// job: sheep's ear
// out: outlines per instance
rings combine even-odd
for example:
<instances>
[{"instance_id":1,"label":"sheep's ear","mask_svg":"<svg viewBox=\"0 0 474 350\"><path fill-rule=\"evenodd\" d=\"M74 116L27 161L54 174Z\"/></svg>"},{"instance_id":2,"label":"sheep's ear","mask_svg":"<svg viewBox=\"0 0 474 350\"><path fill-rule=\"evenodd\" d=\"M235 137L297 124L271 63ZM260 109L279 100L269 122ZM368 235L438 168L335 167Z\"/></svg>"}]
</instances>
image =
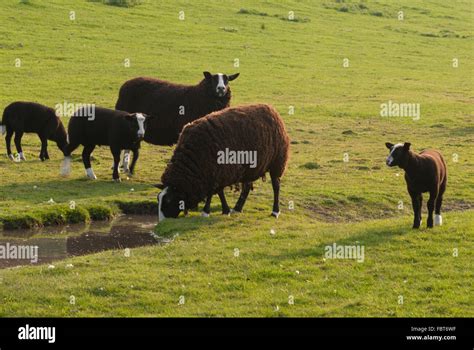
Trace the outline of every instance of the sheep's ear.
<instances>
[{"instance_id":1,"label":"sheep's ear","mask_svg":"<svg viewBox=\"0 0 474 350\"><path fill-rule=\"evenodd\" d=\"M404 149L404 150L408 151L410 149L411 143L407 142L405 142L403 147Z\"/></svg>"},{"instance_id":2,"label":"sheep's ear","mask_svg":"<svg viewBox=\"0 0 474 350\"><path fill-rule=\"evenodd\" d=\"M161 184L154 184L153 186L160 189L164 189L166 187L164 185L160 183Z\"/></svg>"},{"instance_id":3,"label":"sheep's ear","mask_svg":"<svg viewBox=\"0 0 474 350\"><path fill-rule=\"evenodd\" d=\"M228 76L228 81L232 81L236 79L240 74L241 73L238 73Z\"/></svg>"},{"instance_id":4,"label":"sheep's ear","mask_svg":"<svg viewBox=\"0 0 474 350\"><path fill-rule=\"evenodd\" d=\"M387 142L385 144L388 149L392 149L393 146L395 146L391 143Z\"/></svg>"},{"instance_id":5,"label":"sheep's ear","mask_svg":"<svg viewBox=\"0 0 474 350\"><path fill-rule=\"evenodd\" d=\"M212 74L210 72L206 71L204 71L203 74L206 79L212 79Z\"/></svg>"}]
</instances>

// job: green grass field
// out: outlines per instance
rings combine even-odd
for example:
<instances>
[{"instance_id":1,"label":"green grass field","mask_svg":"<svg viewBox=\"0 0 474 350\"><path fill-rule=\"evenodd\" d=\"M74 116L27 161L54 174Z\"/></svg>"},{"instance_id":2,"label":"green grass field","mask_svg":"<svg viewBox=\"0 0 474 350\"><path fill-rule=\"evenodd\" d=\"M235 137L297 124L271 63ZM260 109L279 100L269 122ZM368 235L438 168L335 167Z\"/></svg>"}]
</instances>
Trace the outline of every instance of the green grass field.
<instances>
[{"instance_id":1,"label":"green grass field","mask_svg":"<svg viewBox=\"0 0 474 350\"><path fill-rule=\"evenodd\" d=\"M123 251L112 251L60 261L53 270L40 266L0 270L0 316L9 316L467 316L474 316L473 274L474 248L474 158L473 6L471 1L263 1L146 1L129 8L82 0L25 1L10 0L0 3L0 109L17 100L35 101L51 106L61 103L92 103L113 109L122 83L133 76L152 76L183 83L197 83L205 71L242 74L232 83L233 105L256 102L272 103L282 114L292 141L290 161L282 183L282 214L278 220L270 218L272 195L270 182L256 182L242 215L222 218L217 196L214 200L210 219L200 218L197 211L189 217L166 221L156 227L157 234L176 237L169 245L133 249L130 257L124 257ZM149 208L158 193L152 185L158 182L174 149L143 144L136 176L119 184L111 182L112 155L106 147L95 150L93 164L98 181L86 180L78 149L71 178L59 177L61 154L52 142L49 146L51 160L43 164L38 158L41 143L35 134L22 138L27 161L15 164L7 159L3 141L0 162L0 221L5 224L38 225L58 222L53 214L74 200L82 210L80 215L66 215L66 221L87 221L99 206L108 216L128 205ZM411 205L401 170L385 167L386 142L410 141L413 149L438 148L448 163L448 187L445 197L444 226L429 230L412 231ZM365 246L365 262L346 259L323 259L325 247L334 243ZM380 117L381 103L420 103L420 120L409 117ZM233 204L238 196L228 191L229 201ZM69 304L71 294L77 299L75 305ZM57 205L47 203L52 198Z\"/></svg>"}]
</instances>

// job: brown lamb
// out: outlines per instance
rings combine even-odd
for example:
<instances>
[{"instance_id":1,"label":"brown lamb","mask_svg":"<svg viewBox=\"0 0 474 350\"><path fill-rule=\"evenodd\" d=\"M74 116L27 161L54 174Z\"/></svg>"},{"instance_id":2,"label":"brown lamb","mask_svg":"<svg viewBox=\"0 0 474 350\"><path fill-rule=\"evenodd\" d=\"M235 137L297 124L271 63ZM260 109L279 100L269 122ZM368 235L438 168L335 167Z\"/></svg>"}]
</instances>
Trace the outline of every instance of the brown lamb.
<instances>
[{"instance_id":1,"label":"brown lamb","mask_svg":"<svg viewBox=\"0 0 474 350\"><path fill-rule=\"evenodd\" d=\"M439 151L435 150L425 150L418 154L410 150L410 143L400 143L395 145L387 142L386 147L391 151L386 161L388 166L398 166L405 170L405 179L407 184L407 188L412 201L414 216L413 228L419 228L421 224L422 193L429 192L429 199L427 203L428 211L427 227L433 228L433 210L435 213L434 225L442 225L441 207L447 182L447 170L445 161Z\"/></svg>"}]
</instances>

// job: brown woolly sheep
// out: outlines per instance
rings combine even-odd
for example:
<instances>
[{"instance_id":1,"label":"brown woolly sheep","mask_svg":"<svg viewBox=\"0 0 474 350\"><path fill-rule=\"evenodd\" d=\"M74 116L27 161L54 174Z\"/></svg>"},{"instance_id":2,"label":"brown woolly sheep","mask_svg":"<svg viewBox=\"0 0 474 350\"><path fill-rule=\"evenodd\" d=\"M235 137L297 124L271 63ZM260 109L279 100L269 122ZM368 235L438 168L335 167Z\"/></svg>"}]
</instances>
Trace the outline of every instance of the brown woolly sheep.
<instances>
[{"instance_id":1,"label":"brown woolly sheep","mask_svg":"<svg viewBox=\"0 0 474 350\"><path fill-rule=\"evenodd\" d=\"M428 214L427 227L433 228L433 209L435 213L434 225L442 225L441 206L447 182L447 173L446 164L441 154L435 150L425 150L418 154L410 150L410 143L400 143L395 145L387 142L385 145L391 151L385 163L390 167L397 166L405 170L405 178L407 185L408 191L412 200L414 216L413 228L419 228L421 223L422 193L429 192L430 196L427 203L428 209Z\"/></svg>"},{"instance_id":2,"label":"brown woolly sheep","mask_svg":"<svg viewBox=\"0 0 474 350\"><path fill-rule=\"evenodd\" d=\"M252 182L264 176L266 172L270 172L274 196L272 216L279 217L279 199L280 179L284 172L289 155L289 138L282 119L278 113L272 106L263 103L226 109L212 113L185 126L181 134L173 156L161 178L163 184L155 185L164 190L158 195L159 221L169 217L177 217L181 211L195 208L200 201L206 200L203 212L204 217L209 215L212 195L217 193L221 200L223 214L228 214L230 210L225 198L223 188L238 183L243 183L242 192L234 208L235 212L241 212L250 190Z\"/></svg>"},{"instance_id":3,"label":"brown woolly sheep","mask_svg":"<svg viewBox=\"0 0 474 350\"><path fill-rule=\"evenodd\" d=\"M120 89L119 96L115 108L132 113L143 113L154 116L154 121L150 122L144 141L156 145L171 145L175 144L184 125L208 114L229 107L231 98L231 91L228 83L238 77L239 73L228 76L220 73L212 75L208 72L203 72L205 78L196 85L183 85L152 78L140 77L132 79L124 83ZM124 169L128 166L126 159L129 159L129 151L127 150L124 157Z\"/></svg>"}]
</instances>

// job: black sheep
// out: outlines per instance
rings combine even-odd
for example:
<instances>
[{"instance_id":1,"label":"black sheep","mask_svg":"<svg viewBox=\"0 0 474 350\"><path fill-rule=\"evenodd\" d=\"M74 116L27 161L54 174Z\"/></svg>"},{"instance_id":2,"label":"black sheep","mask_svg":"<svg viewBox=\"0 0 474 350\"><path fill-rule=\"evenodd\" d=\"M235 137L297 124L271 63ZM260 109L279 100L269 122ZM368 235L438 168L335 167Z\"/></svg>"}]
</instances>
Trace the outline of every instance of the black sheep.
<instances>
[{"instance_id":1,"label":"black sheep","mask_svg":"<svg viewBox=\"0 0 474 350\"><path fill-rule=\"evenodd\" d=\"M241 212L253 182L264 176L266 172L270 172L274 194L273 216L279 217L279 197L280 179L284 172L289 154L289 139L282 119L274 108L265 104L252 105L230 108L215 112L186 126L181 134L173 156L161 178L162 183L156 186L164 190L158 195L159 220L169 217L177 217L181 211L195 208L199 202L206 199L203 216L209 216L212 195L217 193L221 199L223 214L230 213L223 191L225 187L238 183L243 183L243 189L233 211Z\"/></svg>"},{"instance_id":2,"label":"black sheep","mask_svg":"<svg viewBox=\"0 0 474 350\"><path fill-rule=\"evenodd\" d=\"M208 72L204 72L204 79L196 85L183 85L152 78L140 77L132 79L124 83L120 89L119 96L115 108L132 113L139 112L155 116L154 120L149 123L147 132L144 140L155 145L171 145L175 144L184 125L215 111L223 109L230 105L231 91L228 82L237 78L239 73L228 76L220 73L213 75ZM124 167L128 166L124 162Z\"/></svg>"},{"instance_id":3,"label":"black sheep","mask_svg":"<svg viewBox=\"0 0 474 350\"><path fill-rule=\"evenodd\" d=\"M95 107L92 117L87 115L88 111L81 109L77 110L71 118L68 126L69 140L69 144L66 150L62 173L67 176L70 172L71 162L71 153L80 145L84 146L82 157L87 176L92 179L97 179L91 167L90 156L94 149L98 145L109 145L114 158L113 177L114 181L120 181L118 170L121 150L126 149L132 150L133 154L133 160L130 169L130 174L133 174L134 168L139 155L140 143L145 134L146 127L148 116L141 113L130 113L97 107Z\"/></svg>"},{"instance_id":4,"label":"black sheep","mask_svg":"<svg viewBox=\"0 0 474 350\"><path fill-rule=\"evenodd\" d=\"M433 209L435 213L434 225L442 225L441 206L447 182L447 171L446 164L441 154L435 150L425 150L418 154L415 153L410 150L410 143L398 144L395 145L387 142L386 147L391 151L385 163L390 167L397 166L405 170L405 179L407 184L407 188L411 198L414 212L414 219L413 228L419 228L421 223L422 193L429 192L430 196L427 203L428 209L428 214L427 227L433 228Z\"/></svg>"},{"instance_id":5,"label":"black sheep","mask_svg":"<svg viewBox=\"0 0 474 350\"><path fill-rule=\"evenodd\" d=\"M47 141L50 140L56 142L58 148L64 153L67 142L67 136L66 131L61 121L53 109L37 103L29 102L14 102L6 107L3 113L1 129L2 134L6 134L5 138L8 157L12 160L14 159L11 149L11 141L13 134L15 134L14 141L19 156L19 160L26 160L21 145L21 140L24 133L37 133L41 141L41 149L39 157L42 161L49 159L47 147Z\"/></svg>"}]
</instances>

